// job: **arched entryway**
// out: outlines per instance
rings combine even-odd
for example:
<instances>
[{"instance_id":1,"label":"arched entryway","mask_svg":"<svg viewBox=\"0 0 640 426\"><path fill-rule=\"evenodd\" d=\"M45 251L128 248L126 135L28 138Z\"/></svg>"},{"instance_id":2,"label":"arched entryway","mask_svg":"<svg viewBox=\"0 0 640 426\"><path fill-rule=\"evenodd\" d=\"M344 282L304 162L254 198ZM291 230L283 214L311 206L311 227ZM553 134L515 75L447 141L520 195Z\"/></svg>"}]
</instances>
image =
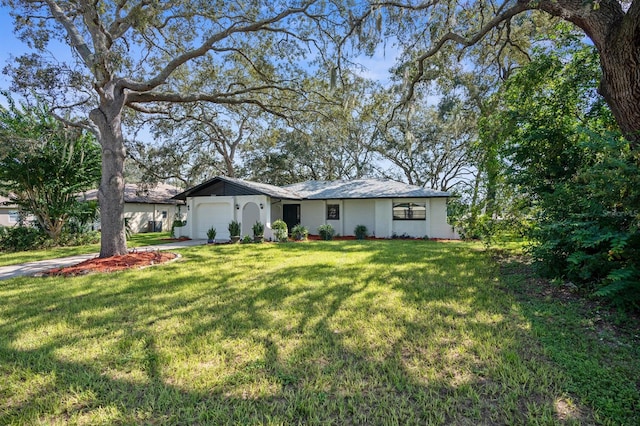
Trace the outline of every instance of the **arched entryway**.
<instances>
[{"instance_id":1,"label":"arched entryway","mask_svg":"<svg viewBox=\"0 0 640 426\"><path fill-rule=\"evenodd\" d=\"M253 202L247 202L243 207L242 213L241 228L241 235L243 236L247 235L251 236L253 235L252 230L253 225L258 221L260 221L260 212L259 208L257 204Z\"/></svg>"}]
</instances>

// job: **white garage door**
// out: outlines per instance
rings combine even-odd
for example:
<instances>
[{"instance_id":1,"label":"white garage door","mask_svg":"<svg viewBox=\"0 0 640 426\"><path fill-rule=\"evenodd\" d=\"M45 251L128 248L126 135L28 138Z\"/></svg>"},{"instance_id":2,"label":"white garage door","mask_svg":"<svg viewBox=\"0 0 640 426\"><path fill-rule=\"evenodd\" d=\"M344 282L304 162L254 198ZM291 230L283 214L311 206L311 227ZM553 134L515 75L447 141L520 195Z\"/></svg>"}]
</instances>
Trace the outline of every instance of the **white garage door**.
<instances>
[{"instance_id":1,"label":"white garage door","mask_svg":"<svg viewBox=\"0 0 640 426\"><path fill-rule=\"evenodd\" d=\"M228 225L233 220L233 206L229 203L204 203L197 206L196 224L197 224L196 232L197 238L207 238L207 230L213 226L217 230L216 239L229 239Z\"/></svg>"}]
</instances>

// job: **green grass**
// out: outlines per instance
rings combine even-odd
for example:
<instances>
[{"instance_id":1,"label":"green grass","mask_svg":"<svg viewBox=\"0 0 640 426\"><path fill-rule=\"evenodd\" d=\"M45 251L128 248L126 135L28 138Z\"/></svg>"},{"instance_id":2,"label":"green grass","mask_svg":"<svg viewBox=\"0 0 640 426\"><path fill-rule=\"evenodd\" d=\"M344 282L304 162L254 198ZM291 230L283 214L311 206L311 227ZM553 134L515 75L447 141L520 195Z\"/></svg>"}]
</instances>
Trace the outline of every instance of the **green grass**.
<instances>
[{"instance_id":1,"label":"green grass","mask_svg":"<svg viewBox=\"0 0 640 426\"><path fill-rule=\"evenodd\" d=\"M0 266L4 266L37 261L91 253L96 253L100 251L100 244L87 245L71 247L56 247L47 249L26 251L7 253L0 253ZM169 233L145 233L133 234L128 242L128 247L136 247L166 243L165 239L169 237Z\"/></svg>"},{"instance_id":2,"label":"green grass","mask_svg":"<svg viewBox=\"0 0 640 426\"><path fill-rule=\"evenodd\" d=\"M499 269L480 245L421 241L342 241L277 244L200 246L181 250L182 260L142 270L68 278L14 278L0 284L0 424L434 424L543 424L638 423L638 392L626 394L619 405L625 409L608 411L576 385L573 371L555 359L529 305L509 286L516 286L513 276L502 279ZM599 371L593 387L601 388L615 378L625 390L638 378L637 348L604 345L593 353L588 365L605 361L612 352L624 351L633 370L627 378ZM579 329L568 328L572 346L585 342Z\"/></svg>"}]
</instances>

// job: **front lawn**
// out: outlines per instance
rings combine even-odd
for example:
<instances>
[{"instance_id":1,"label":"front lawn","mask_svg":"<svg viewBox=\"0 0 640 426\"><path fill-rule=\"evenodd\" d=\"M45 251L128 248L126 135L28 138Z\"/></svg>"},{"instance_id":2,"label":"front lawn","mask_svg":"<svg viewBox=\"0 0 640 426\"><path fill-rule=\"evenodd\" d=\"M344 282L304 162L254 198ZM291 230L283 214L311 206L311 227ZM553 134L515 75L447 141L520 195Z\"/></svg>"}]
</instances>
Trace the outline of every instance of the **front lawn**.
<instances>
[{"instance_id":1,"label":"front lawn","mask_svg":"<svg viewBox=\"0 0 640 426\"><path fill-rule=\"evenodd\" d=\"M47 249L23 251L18 252L6 253L0 252L0 266L4 266L65 257L83 254L98 253L100 250L100 244L95 244L72 247L55 247ZM128 247L136 247L166 243L169 236L168 232L162 233L143 233L133 234L128 242Z\"/></svg>"},{"instance_id":2,"label":"front lawn","mask_svg":"<svg viewBox=\"0 0 640 426\"><path fill-rule=\"evenodd\" d=\"M418 241L338 241L277 244L199 246L181 250L183 260L142 270L69 278L16 278L0 284L0 424L390 424L587 424L592 423L637 424L640 419L638 392L625 393L624 402L609 394L605 404L590 396L548 349L549 342L534 319L537 311L512 290L514 279L503 281L495 264L480 245ZM591 386L597 394L613 378L634 384L639 367L637 346L623 344L594 350L595 362L607 362L607 352L626 353L625 361L633 373L627 378L599 371ZM552 330L563 328L563 321L575 322L575 310L551 321L542 316ZM581 343L585 333L573 326L566 331L573 344ZM623 408L608 411L606 404Z\"/></svg>"}]
</instances>

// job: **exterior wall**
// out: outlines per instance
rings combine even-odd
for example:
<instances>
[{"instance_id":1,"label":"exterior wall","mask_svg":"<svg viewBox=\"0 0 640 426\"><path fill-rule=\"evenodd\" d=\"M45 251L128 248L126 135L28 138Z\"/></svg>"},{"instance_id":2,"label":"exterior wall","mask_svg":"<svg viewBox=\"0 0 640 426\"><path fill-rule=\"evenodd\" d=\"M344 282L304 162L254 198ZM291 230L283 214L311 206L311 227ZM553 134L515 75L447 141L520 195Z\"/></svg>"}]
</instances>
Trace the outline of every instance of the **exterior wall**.
<instances>
[{"instance_id":1,"label":"exterior wall","mask_svg":"<svg viewBox=\"0 0 640 426\"><path fill-rule=\"evenodd\" d=\"M376 233L375 225L376 223L375 216L375 206L376 200L372 199L366 199L364 200L344 200L341 214L341 218L343 226L341 235L354 235L354 230L357 225L365 225L370 235Z\"/></svg>"},{"instance_id":2,"label":"exterior wall","mask_svg":"<svg viewBox=\"0 0 640 426\"><path fill-rule=\"evenodd\" d=\"M129 219L129 223L131 228L134 233L149 232L148 221L160 221L162 224L162 231L169 231L174 220L177 216L178 210L178 206L170 204L155 204L133 203L125 203L124 210L124 217ZM163 212L166 212L166 217L163 218Z\"/></svg>"},{"instance_id":3,"label":"exterior wall","mask_svg":"<svg viewBox=\"0 0 640 426\"><path fill-rule=\"evenodd\" d=\"M269 238L273 235L270 228L271 222L271 212L270 199L262 195L247 195L245 196L220 196L188 197L187 202L187 224L179 230L179 235L195 239L207 239L207 229L213 227L217 230L216 240L230 240L228 225L233 219L241 223L241 235L252 235L252 227L257 219L265 225L265 238ZM243 216L252 223L243 224Z\"/></svg>"},{"instance_id":4,"label":"exterior wall","mask_svg":"<svg viewBox=\"0 0 640 426\"><path fill-rule=\"evenodd\" d=\"M369 235L378 237L387 238L391 237L393 233L393 202L389 199L379 199L375 201L375 229L369 229Z\"/></svg>"},{"instance_id":5,"label":"exterior wall","mask_svg":"<svg viewBox=\"0 0 640 426\"><path fill-rule=\"evenodd\" d=\"M215 196L187 198L188 211L184 206L181 211L187 214L187 225L179 230L179 235L197 239L205 239L207 230L212 226L217 230L216 240L226 240L230 238L227 227L231 220L241 221L242 235L252 235L251 228L258 216L260 221L265 224L265 239L273 238L271 222L282 218L282 204L301 204L301 224L313 234L317 234L318 227L326 223L331 224L339 235L353 235L355 226L361 224L366 226L370 235L383 238L390 238L394 235L407 235L418 238L426 236L430 238L458 238L452 228L447 222L446 198L413 199L314 200L272 202L269 197L261 195L245 196ZM393 220L393 202L411 202L426 203L426 220ZM327 220L326 212L328 204L338 204L340 209L338 220ZM252 223L243 223L248 220Z\"/></svg>"},{"instance_id":6,"label":"exterior wall","mask_svg":"<svg viewBox=\"0 0 640 426\"><path fill-rule=\"evenodd\" d=\"M300 201L301 207L301 224L306 227L311 234L318 234L318 227L325 223L326 213L326 203L321 200Z\"/></svg>"},{"instance_id":7,"label":"exterior wall","mask_svg":"<svg viewBox=\"0 0 640 426\"><path fill-rule=\"evenodd\" d=\"M0 226L14 226L17 224L17 220L15 220L15 213L17 213L17 208L5 207L0 207Z\"/></svg>"},{"instance_id":8,"label":"exterior wall","mask_svg":"<svg viewBox=\"0 0 640 426\"><path fill-rule=\"evenodd\" d=\"M451 225L447 223L447 202L446 198L432 198L431 201L430 215L431 219L429 237L432 238L459 239L459 235L456 233Z\"/></svg>"},{"instance_id":9,"label":"exterior wall","mask_svg":"<svg viewBox=\"0 0 640 426\"><path fill-rule=\"evenodd\" d=\"M431 199L418 198L412 199L402 198L404 199L395 199L391 200L391 204L389 207L389 211L392 218L392 232L389 237L393 236L394 234L398 236L407 235L416 238L421 238L426 236L431 237L429 233L431 218L431 212L430 203ZM426 219L420 220L393 220L393 203L406 203L408 202L425 203L426 209Z\"/></svg>"}]
</instances>

